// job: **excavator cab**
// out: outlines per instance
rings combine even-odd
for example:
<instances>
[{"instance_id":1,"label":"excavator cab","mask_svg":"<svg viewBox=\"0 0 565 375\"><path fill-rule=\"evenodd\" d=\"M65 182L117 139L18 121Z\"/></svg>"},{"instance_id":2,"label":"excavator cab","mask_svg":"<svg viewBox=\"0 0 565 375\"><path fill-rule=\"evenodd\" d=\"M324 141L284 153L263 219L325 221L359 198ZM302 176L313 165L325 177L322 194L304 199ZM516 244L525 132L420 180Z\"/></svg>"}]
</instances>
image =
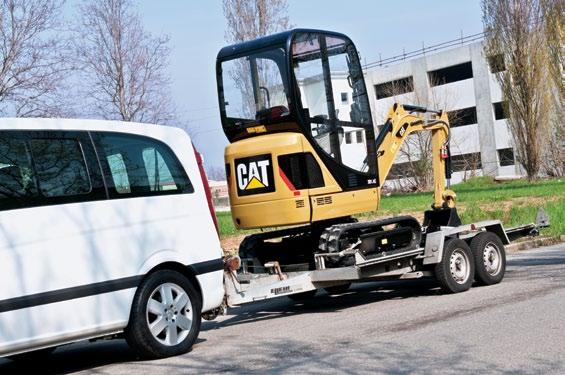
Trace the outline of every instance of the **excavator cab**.
<instances>
[{"instance_id":1,"label":"excavator cab","mask_svg":"<svg viewBox=\"0 0 565 375\"><path fill-rule=\"evenodd\" d=\"M238 228L251 228L294 225L328 220L376 209L379 201L378 176L374 128L363 73L356 48L350 39L342 34L318 30L297 29L222 48L217 57L217 77L219 104L223 129L231 144L226 149L225 157L233 219Z\"/></svg>"}]
</instances>

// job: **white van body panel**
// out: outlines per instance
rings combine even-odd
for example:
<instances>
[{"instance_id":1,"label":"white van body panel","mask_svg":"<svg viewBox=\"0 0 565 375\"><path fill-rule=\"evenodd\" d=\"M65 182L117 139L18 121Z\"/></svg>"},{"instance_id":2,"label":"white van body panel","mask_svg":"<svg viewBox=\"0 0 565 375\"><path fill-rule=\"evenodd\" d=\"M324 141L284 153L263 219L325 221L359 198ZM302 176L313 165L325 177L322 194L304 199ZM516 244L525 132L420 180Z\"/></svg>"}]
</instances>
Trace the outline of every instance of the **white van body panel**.
<instances>
[{"instance_id":1,"label":"white van body panel","mask_svg":"<svg viewBox=\"0 0 565 375\"><path fill-rule=\"evenodd\" d=\"M108 282L126 283L137 276L137 283L114 291L0 312L0 355L12 354L23 350L121 331L126 327L136 287L143 276L156 267L171 262L187 267L196 264L221 259L222 252L218 236L212 220L191 142L186 132L175 128L152 125L90 120L27 119L0 119L0 130L67 130L116 132L146 136L161 141L170 147L183 166L194 188L194 193L104 200L0 211L0 303L53 292L70 293L79 288L99 283L107 287ZM224 295L222 270L214 270L196 276L202 296L203 311L208 311L220 305Z\"/></svg>"}]
</instances>

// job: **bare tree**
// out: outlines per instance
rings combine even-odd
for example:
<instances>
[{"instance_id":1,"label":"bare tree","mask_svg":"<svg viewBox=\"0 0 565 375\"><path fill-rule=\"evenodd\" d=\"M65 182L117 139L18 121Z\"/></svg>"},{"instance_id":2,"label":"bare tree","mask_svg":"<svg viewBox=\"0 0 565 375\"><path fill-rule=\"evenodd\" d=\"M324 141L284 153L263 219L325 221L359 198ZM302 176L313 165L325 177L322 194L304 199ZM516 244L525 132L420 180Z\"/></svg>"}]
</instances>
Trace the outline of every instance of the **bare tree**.
<instances>
[{"instance_id":1,"label":"bare tree","mask_svg":"<svg viewBox=\"0 0 565 375\"><path fill-rule=\"evenodd\" d=\"M544 19L545 31L549 54L549 67L553 82L555 86L552 107L550 122L551 127L545 147L543 147L542 162L542 168L547 175L556 177L565 175L565 123L562 118L563 107L565 102L565 60L564 56L565 52L565 2L558 0L541 0L542 11L544 15Z\"/></svg>"},{"instance_id":2,"label":"bare tree","mask_svg":"<svg viewBox=\"0 0 565 375\"><path fill-rule=\"evenodd\" d=\"M556 86L557 95L555 97L558 104L562 107L565 100L565 80L563 79L565 64L565 3L561 0L541 0L541 6L543 15L546 39L549 52L549 66L551 75Z\"/></svg>"},{"instance_id":3,"label":"bare tree","mask_svg":"<svg viewBox=\"0 0 565 375\"><path fill-rule=\"evenodd\" d=\"M485 51L488 56L504 55L506 70L496 74L504 96L510 107L508 123L514 137L516 158L524 168L529 179L537 178L540 168L542 153L542 145L550 133L549 125L551 120L552 98L554 87L550 72L548 40L545 28L546 18L539 0L482 0L483 19L486 35Z\"/></svg>"},{"instance_id":4,"label":"bare tree","mask_svg":"<svg viewBox=\"0 0 565 375\"><path fill-rule=\"evenodd\" d=\"M132 0L85 0L79 8L81 19L76 31L75 47L77 54L79 69L83 74L90 110L94 116L125 121L131 121L155 123L167 123L174 119L175 109L170 94L170 80L165 71L168 63L169 56L168 37L152 35L144 29Z\"/></svg>"},{"instance_id":5,"label":"bare tree","mask_svg":"<svg viewBox=\"0 0 565 375\"><path fill-rule=\"evenodd\" d=\"M286 0L223 0L223 9L227 24L225 38L227 42L234 43L255 39L259 37L271 34L288 29L290 26L288 14L288 6Z\"/></svg>"},{"instance_id":6,"label":"bare tree","mask_svg":"<svg viewBox=\"0 0 565 375\"><path fill-rule=\"evenodd\" d=\"M58 32L61 1L55 0L1 0L0 8L0 114L20 117L55 116L64 115L65 108L61 104L60 90L67 68L65 61L66 42L56 32Z\"/></svg>"},{"instance_id":7,"label":"bare tree","mask_svg":"<svg viewBox=\"0 0 565 375\"><path fill-rule=\"evenodd\" d=\"M290 29L287 0L223 0L223 10L227 23L225 35L225 40L230 43L237 43L258 38L267 35ZM260 103L255 103L250 77L251 75L249 62L244 59L236 59L228 72L236 87L241 91L243 101L241 111L242 115L248 118L253 118ZM280 79L280 74L273 62L267 59L256 59L257 71L261 82L268 88L276 87ZM265 102L262 97L259 102ZM261 91L258 96L264 95Z\"/></svg>"}]
</instances>

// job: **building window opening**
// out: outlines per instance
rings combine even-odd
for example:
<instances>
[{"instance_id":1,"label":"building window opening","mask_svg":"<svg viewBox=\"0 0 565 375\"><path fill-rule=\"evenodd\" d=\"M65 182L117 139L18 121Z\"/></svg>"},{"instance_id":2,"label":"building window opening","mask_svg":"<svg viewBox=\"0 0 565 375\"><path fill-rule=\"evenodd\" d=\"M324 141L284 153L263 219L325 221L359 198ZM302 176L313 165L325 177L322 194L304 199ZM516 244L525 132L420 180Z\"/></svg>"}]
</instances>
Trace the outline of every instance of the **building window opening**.
<instances>
[{"instance_id":1,"label":"building window opening","mask_svg":"<svg viewBox=\"0 0 565 375\"><path fill-rule=\"evenodd\" d=\"M493 103L494 114L495 116L495 120L500 120L508 118L508 112L509 114L508 107L508 103L507 101L503 101L501 102Z\"/></svg>"},{"instance_id":2,"label":"building window opening","mask_svg":"<svg viewBox=\"0 0 565 375\"><path fill-rule=\"evenodd\" d=\"M357 143L363 143L363 137L364 139L363 132L364 131L357 131L356 134Z\"/></svg>"},{"instance_id":3,"label":"building window opening","mask_svg":"<svg viewBox=\"0 0 565 375\"><path fill-rule=\"evenodd\" d=\"M471 153L458 155L454 155L451 157L452 169L453 172L461 172L482 169L481 156L480 152L475 153Z\"/></svg>"},{"instance_id":4,"label":"building window opening","mask_svg":"<svg viewBox=\"0 0 565 375\"><path fill-rule=\"evenodd\" d=\"M501 54L496 54L498 55L489 56L487 59L491 73L498 73L504 71L505 71L505 67L504 56Z\"/></svg>"},{"instance_id":5,"label":"building window opening","mask_svg":"<svg viewBox=\"0 0 565 375\"><path fill-rule=\"evenodd\" d=\"M407 93L415 91L414 90L413 76L403 78L379 84L375 85L375 89L377 100L386 98Z\"/></svg>"},{"instance_id":6,"label":"building window opening","mask_svg":"<svg viewBox=\"0 0 565 375\"><path fill-rule=\"evenodd\" d=\"M500 166L510 166L515 165L514 153L512 148L504 148L506 149L501 149L497 150L499 159L499 162Z\"/></svg>"},{"instance_id":7,"label":"building window opening","mask_svg":"<svg viewBox=\"0 0 565 375\"><path fill-rule=\"evenodd\" d=\"M456 110L450 111L447 113L451 128L456 127L474 124L478 123L477 122L477 118L476 107L467 107L469 108L464 108Z\"/></svg>"},{"instance_id":8,"label":"building window opening","mask_svg":"<svg viewBox=\"0 0 565 375\"><path fill-rule=\"evenodd\" d=\"M428 72L430 86L437 86L459 81L468 79L473 78L472 65L471 61L464 63L443 68Z\"/></svg>"}]
</instances>

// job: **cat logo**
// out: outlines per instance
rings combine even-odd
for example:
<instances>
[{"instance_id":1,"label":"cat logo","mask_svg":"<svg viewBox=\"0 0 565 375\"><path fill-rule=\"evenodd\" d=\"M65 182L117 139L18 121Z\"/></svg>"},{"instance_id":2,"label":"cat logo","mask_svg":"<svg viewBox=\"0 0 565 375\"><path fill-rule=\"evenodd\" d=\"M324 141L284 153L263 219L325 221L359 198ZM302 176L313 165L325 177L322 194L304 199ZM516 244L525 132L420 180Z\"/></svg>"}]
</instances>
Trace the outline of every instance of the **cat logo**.
<instances>
[{"instance_id":1,"label":"cat logo","mask_svg":"<svg viewBox=\"0 0 565 375\"><path fill-rule=\"evenodd\" d=\"M238 195L242 196L276 191L275 190L273 172L272 162L270 153L247 158L235 159L235 170Z\"/></svg>"}]
</instances>

